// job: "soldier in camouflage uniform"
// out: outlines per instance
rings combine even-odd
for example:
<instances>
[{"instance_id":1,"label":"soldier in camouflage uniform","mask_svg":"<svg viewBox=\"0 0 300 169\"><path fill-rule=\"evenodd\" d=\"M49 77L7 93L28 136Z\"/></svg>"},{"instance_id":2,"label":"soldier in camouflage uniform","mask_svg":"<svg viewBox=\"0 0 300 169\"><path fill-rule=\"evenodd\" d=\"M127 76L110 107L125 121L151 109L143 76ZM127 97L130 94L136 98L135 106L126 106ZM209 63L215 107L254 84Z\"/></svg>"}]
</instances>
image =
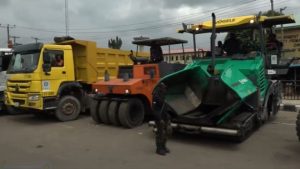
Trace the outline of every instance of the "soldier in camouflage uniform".
<instances>
[{"instance_id":1,"label":"soldier in camouflage uniform","mask_svg":"<svg viewBox=\"0 0 300 169\"><path fill-rule=\"evenodd\" d=\"M166 87L164 84L160 84L153 92L153 106L154 114L156 118L155 122L157 130L156 133L156 153L160 155L167 155L165 154L170 152L170 151L166 146L166 141L167 143L168 136L171 132L170 127L170 116L168 112L168 108L164 101L164 96L166 91Z\"/></svg>"}]
</instances>

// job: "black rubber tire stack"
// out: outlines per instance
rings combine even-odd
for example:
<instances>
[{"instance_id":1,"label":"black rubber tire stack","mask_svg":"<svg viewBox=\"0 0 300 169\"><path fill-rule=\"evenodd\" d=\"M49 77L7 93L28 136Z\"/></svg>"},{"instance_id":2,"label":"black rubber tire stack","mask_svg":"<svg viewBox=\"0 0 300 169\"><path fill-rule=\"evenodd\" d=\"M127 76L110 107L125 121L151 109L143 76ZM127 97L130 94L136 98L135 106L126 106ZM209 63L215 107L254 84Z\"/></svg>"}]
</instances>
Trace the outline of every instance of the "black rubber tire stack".
<instances>
[{"instance_id":1,"label":"black rubber tire stack","mask_svg":"<svg viewBox=\"0 0 300 169\"><path fill-rule=\"evenodd\" d=\"M93 99L91 102L90 109L90 113L93 120L97 123L101 123L101 120L98 113L98 109L100 104L100 101L96 100Z\"/></svg>"},{"instance_id":2,"label":"black rubber tire stack","mask_svg":"<svg viewBox=\"0 0 300 169\"><path fill-rule=\"evenodd\" d=\"M126 128L133 128L138 126L142 124L144 120L145 112L144 104L143 103L140 99L136 98L128 98L128 100L124 100L120 101L118 99L114 98L110 98L110 99L103 100L95 102L96 103L91 103L91 113L93 120L97 122L98 123L110 124L116 126L122 126Z\"/></svg>"},{"instance_id":3,"label":"black rubber tire stack","mask_svg":"<svg viewBox=\"0 0 300 169\"><path fill-rule=\"evenodd\" d=\"M122 126L126 128L133 128L142 124L144 120L145 113L145 109L143 104L141 100L136 98L131 98L126 102L122 102L119 107L118 116L119 114L119 120Z\"/></svg>"},{"instance_id":4,"label":"black rubber tire stack","mask_svg":"<svg viewBox=\"0 0 300 169\"><path fill-rule=\"evenodd\" d=\"M98 112L100 119L102 122L102 123L106 124L110 124L108 117L108 109L110 102L109 100L102 100L100 104L99 105Z\"/></svg>"}]
</instances>

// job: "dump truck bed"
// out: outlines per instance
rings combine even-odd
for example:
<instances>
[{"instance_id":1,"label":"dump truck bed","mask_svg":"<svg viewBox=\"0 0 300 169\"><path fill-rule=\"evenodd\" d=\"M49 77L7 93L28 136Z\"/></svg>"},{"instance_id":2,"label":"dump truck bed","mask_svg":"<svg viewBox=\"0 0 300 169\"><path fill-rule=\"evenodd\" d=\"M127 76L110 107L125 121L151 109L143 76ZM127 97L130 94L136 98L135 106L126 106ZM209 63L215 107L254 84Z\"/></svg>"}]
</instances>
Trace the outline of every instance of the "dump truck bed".
<instances>
[{"instance_id":1,"label":"dump truck bed","mask_svg":"<svg viewBox=\"0 0 300 169\"><path fill-rule=\"evenodd\" d=\"M65 45L71 45L73 51L75 70L75 77L77 81L81 81L90 84L95 83L95 82L104 78L104 72L107 70L111 78L116 78L118 70L119 65L132 65L133 63L128 56L130 53L130 51L114 49L106 48L98 48L95 42L90 41L78 40L71 40L69 41L62 42L58 44ZM146 53L140 52L137 56L150 56Z\"/></svg>"}]
</instances>

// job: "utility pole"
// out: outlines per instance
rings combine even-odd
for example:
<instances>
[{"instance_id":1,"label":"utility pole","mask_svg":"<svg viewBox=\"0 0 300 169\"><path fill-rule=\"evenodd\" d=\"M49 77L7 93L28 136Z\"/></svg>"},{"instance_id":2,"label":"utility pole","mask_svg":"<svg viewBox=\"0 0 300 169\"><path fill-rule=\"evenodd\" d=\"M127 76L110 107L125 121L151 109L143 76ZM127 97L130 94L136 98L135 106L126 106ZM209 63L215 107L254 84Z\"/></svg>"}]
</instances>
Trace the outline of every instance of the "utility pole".
<instances>
[{"instance_id":1,"label":"utility pole","mask_svg":"<svg viewBox=\"0 0 300 169\"><path fill-rule=\"evenodd\" d=\"M15 28L15 25L12 26L8 24L6 26L2 26L0 23L0 27L2 28L6 28L7 30L7 44L11 43L10 42L10 30L11 28Z\"/></svg>"},{"instance_id":2,"label":"utility pole","mask_svg":"<svg viewBox=\"0 0 300 169\"><path fill-rule=\"evenodd\" d=\"M274 12L274 4L273 0L270 0L271 4L271 11Z\"/></svg>"},{"instance_id":3,"label":"utility pole","mask_svg":"<svg viewBox=\"0 0 300 169\"><path fill-rule=\"evenodd\" d=\"M69 36L69 21L68 6L68 0L65 0L65 20L66 32L66 36Z\"/></svg>"},{"instance_id":4,"label":"utility pole","mask_svg":"<svg viewBox=\"0 0 300 169\"><path fill-rule=\"evenodd\" d=\"M10 36L13 40L13 45L16 46L17 44L16 39L21 38L17 36Z\"/></svg>"},{"instance_id":5,"label":"utility pole","mask_svg":"<svg viewBox=\"0 0 300 169\"><path fill-rule=\"evenodd\" d=\"M281 42L283 42L284 38L283 25L282 23L281 25ZM280 14L283 15L283 11L288 7L284 6L286 7L280 8ZM282 56L283 58L285 53L283 52L282 52Z\"/></svg>"},{"instance_id":6,"label":"utility pole","mask_svg":"<svg viewBox=\"0 0 300 169\"><path fill-rule=\"evenodd\" d=\"M286 7L280 8L280 14L283 15L283 11L288 7L284 6Z\"/></svg>"},{"instance_id":7,"label":"utility pole","mask_svg":"<svg viewBox=\"0 0 300 169\"><path fill-rule=\"evenodd\" d=\"M38 40L42 40L36 37L33 37L31 38L35 40L35 43L38 43Z\"/></svg>"}]
</instances>

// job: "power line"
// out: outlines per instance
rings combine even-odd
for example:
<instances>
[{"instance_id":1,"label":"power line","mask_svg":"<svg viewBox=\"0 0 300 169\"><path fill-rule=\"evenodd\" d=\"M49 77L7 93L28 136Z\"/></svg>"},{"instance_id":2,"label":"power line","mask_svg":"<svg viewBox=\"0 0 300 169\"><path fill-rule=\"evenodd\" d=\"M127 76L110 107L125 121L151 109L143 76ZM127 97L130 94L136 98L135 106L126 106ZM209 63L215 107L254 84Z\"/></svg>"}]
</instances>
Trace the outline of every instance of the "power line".
<instances>
[{"instance_id":1,"label":"power line","mask_svg":"<svg viewBox=\"0 0 300 169\"><path fill-rule=\"evenodd\" d=\"M79 34L92 34L90 33L95 34L102 34L114 32L129 32L141 30L157 29L159 28L166 27L178 24L181 24L182 22L183 21L178 22L177 20L176 22L164 23L166 24L159 25L155 25L144 27L125 29L112 30L102 31L91 31L87 32L89 31L81 32L74 32L72 33ZM203 14L199 15L198 14L198 19L200 15L204 15L206 14ZM208 10L207 12L209 12ZM117 27L119 27L118 25Z\"/></svg>"},{"instance_id":2,"label":"power line","mask_svg":"<svg viewBox=\"0 0 300 169\"><path fill-rule=\"evenodd\" d=\"M174 20L175 20L177 23L179 19L181 21L185 19L185 18L198 17L199 17L199 13L200 15L204 15L202 14L205 13L220 11L225 10L231 10L233 9L232 4L231 4L217 8L201 11L203 10L201 10L195 13L188 14L175 17L173 17L162 19L157 20L147 21L136 23L127 24L119 25L114 25L110 27L95 28L91 28L77 29L77 30L89 30L102 29L121 28L130 26L130 27L138 25L142 25L144 26L146 24L157 25L156 23L166 24L166 22ZM245 3L245 1L240 1L240 3L242 2L244 3L239 5L242 5L257 1L258 0L252 0ZM83 31L81 32L72 31L74 32L72 33L84 33ZM76 29L72 29L72 30L76 30Z\"/></svg>"},{"instance_id":3,"label":"power line","mask_svg":"<svg viewBox=\"0 0 300 169\"><path fill-rule=\"evenodd\" d=\"M163 22L163 23L169 20L178 20L182 18L186 18L189 16L199 16L199 13L205 13L209 12L216 11L223 9L231 10L232 8L232 4L229 4L229 5L217 8L204 11L201 11L196 13L184 15L177 17L168 18L164 19L148 21L138 23L134 23L122 25L114 25L110 27L104 27L104 29L110 29L118 27L125 27L139 25L144 24L142 25L149 23L153 24L156 22ZM60 33L65 33L62 31L60 31L52 29L46 29L33 27L23 26L17 26L20 28L37 31L43 32ZM101 28L90 28L92 29L86 28L82 29L76 29L78 30L88 30L99 29L103 29L103 27ZM259 0L251 0L247 2L246 1L246 5L248 3L254 2ZM245 1L243 0L238 3L244 3L240 5L245 5ZM74 31L71 33L81 33L83 32L78 32ZM68 28L71 30L77 30L75 29L74 29ZM92 31L91 33L93 33Z\"/></svg>"},{"instance_id":4,"label":"power line","mask_svg":"<svg viewBox=\"0 0 300 169\"><path fill-rule=\"evenodd\" d=\"M245 3L238 5L232 6L232 4L228 5L222 7L209 10L202 11L198 9L193 11L199 11L196 13L191 13L186 15L182 15L178 17L172 17L164 19L141 22L140 23L126 24L132 27L124 29L125 25L114 25L113 27L118 29L99 31L93 31L79 32L73 31L72 34L77 35L83 35L87 38L89 35L86 34L103 34L101 35L93 35L89 37L93 37L91 38L99 37L104 39L109 36L114 36L113 34L117 33L122 35L131 36L136 36L136 34L140 34L142 32L157 34L157 29L167 29L172 27L170 26L179 25L183 21L189 21L198 22L202 19L208 18L210 17L203 17L209 12L215 11L218 16L228 15L236 13L246 12L249 11L260 10L269 4L269 2L256 0L252 0ZM62 31L40 28L35 27L17 26L17 28L25 29L34 31L52 33L67 33ZM150 24L149 26L135 27L143 24ZM276 5L280 3L287 2L285 1L275 1ZM88 29L81 29L84 30L90 30ZM75 30L74 28L69 30ZM245 10L245 6L247 7ZM177 20L181 19L181 21Z\"/></svg>"},{"instance_id":5,"label":"power line","mask_svg":"<svg viewBox=\"0 0 300 169\"><path fill-rule=\"evenodd\" d=\"M121 29L110 30L102 31L93 31L75 32L71 32L74 34L104 34L114 32L122 33L123 32L130 32L142 30L157 29L169 26L177 25L182 23L182 21L184 22L184 20L181 21L179 23L178 21L174 22L165 23L161 25L153 25L145 27L141 27ZM236 10L234 9L236 8L231 8L230 10L226 10L223 12L220 13L230 13L227 11L232 11L241 12L241 10L237 10L238 9L242 7L237 6ZM203 13L199 15L198 13L197 17L199 22L199 16L203 16L207 14L204 13L210 12L212 11L204 11ZM248 4L242 4L242 6L246 6ZM257 9L257 7L253 7L253 9ZM264 3L260 3L263 4L267 4L265 1ZM195 18L193 17L192 19L194 20ZM114 27L118 27L120 26L116 26ZM217 12L214 13L218 13L218 10ZM280 1L283 2L285 1ZM252 0L251 2L253 2ZM262 2L261 0L260 2ZM207 18L206 16L205 18Z\"/></svg>"},{"instance_id":6,"label":"power line","mask_svg":"<svg viewBox=\"0 0 300 169\"><path fill-rule=\"evenodd\" d=\"M70 30L90 30L109 29L106 31L100 31L106 33L107 32L112 32L111 29L116 29L113 31L115 31L119 30L114 28L133 27L131 26L141 25L150 24L154 25L154 23L160 23L164 24L168 21L174 20L178 21L180 19L182 22L185 19L189 20L193 18L199 18L199 16L204 15L209 12L214 12L216 13L220 11L231 11L239 8L242 6L247 6L247 7L251 6L250 3L256 2L258 3L254 4L256 9L260 7L259 5L262 4L267 4L267 2L266 1L253 0L249 1L240 1L238 4L242 2L243 4L233 6L232 4L218 8L202 11L201 10L195 13L188 14L186 15L182 15L178 17L175 17L158 20L147 21L136 23L127 24L119 25L114 25L110 27L92 28L74 28ZM72 31L72 33L92 33L99 32L99 31ZM285 1L280 1L283 2L287 2Z\"/></svg>"},{"instance_id":7,"label":"power line","mask_svg":"<svg viewBox=\"0 0 300 169\"><path fill-rule=\"evenodd\" d=\"M167 24L155 26L151 26L139 28L127 29L111 31L106 31L88 32L84 32L84 34L102 34L106 34L115 32L120 34L121 33L131 32L144 31L152 29L159 29L164 27L178 25L182 23L180 22L172 22ZM217 14L222 17L222 15L227 14L239 13L241 11L237 10L233 10L230 12L224 11ZM253 7L251 8L247 8L246 10L242 10L245 12L246 11L254 11L252 10L257 9L257 7ZM266 4L261 6L261 7L265 7L269 5L267 3L263 3ZM208 17L203 17L202 20L205 18L210 18ZM79 34L78 32L77 34ZM199 21L199 18L198 19Z\"/></svg>"},{"instance_id":8,"label":"power line","mask_svg":"<svg viewBox=\"0 0 300 169\"><path fill-rule=\"evenodd\" d=\"M218 17L222 18L225 14L226 15L237 13L240 13L240 11L232 10L231 12L227 12L225 11L221 13L218 13ZM104 36L106 37L100 36L89 36L90 38L99 40L109 38L115 35L110 35L108 36ZM245 12L249 12L247 11L254 13L251 11L259 9L256 7L251 7L253 8L248 8L245 10L242 11L246 13L244 14L248 14ZM262 9L269 6L269 4L267 3L263 4L265 5L260 5L261 8L257 12L257 13ZM149 32L147 29L147 34L146 34L147 36L151 35L151 33L149 34ZM135 35L130 34L130 35L124 37L134 36L137 36ZM156 31L152 33L153 34L156 35L157 33L157 31ZM169 35L173 35L178 33L173 33L171 34L166 34ZM203 17L205 18L201 18L201 19L208 18L210 17ZM284 1L279 2L282 3L284 3ZM140 31L144 31L146 30L142 30ZM120 34L122 35L124 34ZM123 37L125 36L121 36Z\"/></svg>"},{"instance_id":9,"label":"power line","mask_svg":"<svg viewBox=\"0 0 300 169\"><path fill-rule=\"evenodd\" d=\"M175 17L163 18L165 19L150 20L141 22L133 23L118 25L113 25L109 27L104 27L105 28L125 27L127 26L144 25L150 23L152 24L158 22L166 22L168 20L176 20L187 17L192 15L194 16L200 14L198 13L203 13L215 11L228 8L228 9L232 9L233 5L232 3L228 3L230 4L220 7L203 11L198 9L194 10L198 12L192 12L189 14L179 16ZM88 30L103 29L103 27L100 27L102 28L96 27L92 28L73 28L70 30ZM240 5L243 5L245 3L249 3L254 2L259 0L252 0L244 1L246 0L242 0L237 3L235 3L235 5L237 4L244 3ZM233 2L232 0L231 2Z\"/></svg>"},{"instance_id":10,"label":"power line","mask_svg":"<svg viewBox=\"0 0 300 169\"><path fill-rule=\"evenodd\" d=\"M72 34L104 34L116 32L120 33L127 32L132 32L144 30L157 29L169 26L171 26L175 24L180 24L181 22L172 22L168 23L169 20L170 21L175 19L173 18L169 18L169 19L162 20L158 20L157 22L161 22L163 21L167 22L167 25L166 23L158 24L158 25L151 22L144 22L133 24L128 24L128 26L136 25L144 23L150 23L154 24L146 27L137 27L133 28L108 30L104 31L91 31L79 32L73 31ZM195 19L200 17L198 16L204 15L206 15L202 13L212 12L210 11L215 11L216 13L220 11L225 11L223 12L229 13L226 11L231 11L236 10L234 11L240 12L239 8L241 8L241 6L245 6L248 5L248 7L250 3L257 2L257 3L253 5L258 5L262 4L267 3L264 1L252 0L242 4L235 7L232 7L232 5L228 6L224 6L216 9L204 11L203 10L201 14L198 13L197 16L195 12L194 14L185 15L178 17L174 18L178 21L178 18L182 18L182 19L186 18L186 20L193 20ZM18 26L21 28L38 31L44 32L61 33L63 32L61 31L49 30L38 28L33 28L21 26ZM124 25L115 25L114 28L116 27L118 28L126 26ZM260 6L257 6L257 7L258 8Z\"/></svg>"}]
</instances>

